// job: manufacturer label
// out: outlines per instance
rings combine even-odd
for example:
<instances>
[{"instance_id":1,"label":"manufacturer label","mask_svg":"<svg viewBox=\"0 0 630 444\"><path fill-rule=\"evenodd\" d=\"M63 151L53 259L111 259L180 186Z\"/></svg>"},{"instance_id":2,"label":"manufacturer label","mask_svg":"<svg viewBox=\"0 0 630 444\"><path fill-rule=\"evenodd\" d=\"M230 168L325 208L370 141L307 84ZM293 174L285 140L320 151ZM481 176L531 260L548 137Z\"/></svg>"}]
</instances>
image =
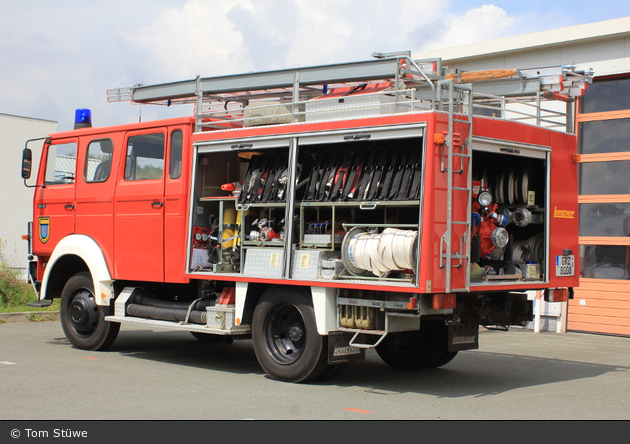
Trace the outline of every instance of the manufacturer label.
<instances>
[{"instance_id":1,"label":"manufacturer label","mask_svg":"<svg viewBox=\"0 0 630 444\"><path fill-rule=\"evenodd\" d=\"M575 215L575 211L568 210L564 209L559 209L556 207L554 207L554 211L553 216L555 218L574 219Z\"/></svg>"},{"instance_id":2,"label":"manufacturer label","mask_svg":"<svg viewBox=\"0 0 630 444\"><path fill-rule=\"evenodd\" d=\"M461 351L463 350L478 349L479 326L471 324L469 325L463 324L451 324L448 328L448 351Z\"/></svg>"},{"instance_id":3,"label":"manufacturer label","mask_svg":"<svg viewBox=\"0 0 630 444\"><path fill-rule=\"evenodd\" d=\"M361 349L354 347L348 346L344 346L346 347L335 347L333 352L333 356L341 356L357 354L361 353Z\"/></svg>"},{"instance_id":4,"label":"manufacturer label","mask_svg":"<svg viewBox=\"0 0 630 444\"><path fill-rule=\"evenodd\" d=\"M310 254L302 254L300 257L300 265L299 265L301 269L308 269L310 265Z\"/></svg>"},{"instance_id":5,"label":"manufacturer label","mask_svg":"<svg viewBox=\"0 0 630 444\"><path fill-rule=\"evenodd\" d=\"M575 262L574 255L557 255L556 258L556 276L574 276L575 272Z\"/></svg>"},{"instance_id":6,"label":"manufacturer label","mask_svg":"<svg viewBox=\"0 0 630 444\"><path fill-rule=\"evenodd\" d=\"M361 361L365 359L365 349L349 345L349 343L353 336L353 333L339 332L330 332L328 338L328 364L338 364Z\"/></svg>"},{"instance_id":7,"label":"manufacturer label","mask_svg":"<svg viewBox=\"0 0 630 444\"><path fill-rule=\"evenodd\" d=\"M454 334L452 343L455 344L475 344L477 340L477 337L473 335L463 335L459 336Z\"/></svg>"}]
</instances>

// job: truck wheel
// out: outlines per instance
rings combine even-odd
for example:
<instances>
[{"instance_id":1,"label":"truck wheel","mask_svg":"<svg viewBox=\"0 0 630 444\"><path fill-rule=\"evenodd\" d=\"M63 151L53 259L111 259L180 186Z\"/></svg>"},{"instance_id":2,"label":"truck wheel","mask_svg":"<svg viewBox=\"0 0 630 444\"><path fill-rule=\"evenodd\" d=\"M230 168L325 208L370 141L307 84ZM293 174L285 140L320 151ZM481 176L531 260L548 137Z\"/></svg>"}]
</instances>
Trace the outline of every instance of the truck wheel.
<instances>
[{"instance_id":1,"label":"truck wheel","mask_svg":"<svg viewBox=\"0 0 630 444\"><path fill-rule=\"evenodd\" d=\"M76 274L68 280L62 292L60 312L61 325L66 336L75 347L86 350L104 350L113 343L120 329L120 324L104 321L104 310L96 304L94 295L93 282L88 272L82 272Z\"/></svg>"},{"instance_id":2,"label":"truck wheel","mask_svg":"<svg viewBox=\"0 0 630 444\"><path fill-rule=\"evenodd\" d=\"M455 357L458 353L458 351L450 351L446 350L438 359L438 360L431 365L430 368L437 368L447 364L455 358Z\"/></svg>"},{"instance_id":3,"label":"truck wheel","mask_svg":"<svg viewBox=\"0 0 630 444\"><path fill-rule=\"evenodd\" d=\"M416 370L441 366L453 359L456 353L451 356L447 346L447 340L448 330L442 321L422 321L420 331L389 333L385 338L376 348L377 353L385 363L397 369Z\"/></svg>"},{"instance_id":4,"label":"truck wheel","mask_svg":"<svg viewBox=\"0 0 630 444\"><path fill-rule=\"evenodd\" d=\"M254 350L258 361L265 372L274 379L287 382L305 382L319 377L327 368L327 338L318 334L311 298L304 290L297 288L272 287L265 292L255 309L252 324L252 335Z\"/></svg>"}]
</instances>

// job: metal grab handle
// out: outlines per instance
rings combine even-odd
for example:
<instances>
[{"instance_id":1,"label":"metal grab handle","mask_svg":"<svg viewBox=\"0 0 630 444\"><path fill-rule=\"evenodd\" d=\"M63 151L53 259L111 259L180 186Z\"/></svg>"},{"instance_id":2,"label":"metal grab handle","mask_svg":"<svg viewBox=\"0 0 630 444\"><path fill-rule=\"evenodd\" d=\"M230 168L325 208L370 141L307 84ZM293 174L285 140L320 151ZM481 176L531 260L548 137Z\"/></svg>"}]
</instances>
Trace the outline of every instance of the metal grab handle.
<instances>
[{"instance_id":1,"label":"metal grab handle","mask_svg":"<svg viewBox=\"0 0 630 444\"><path fill-rule=\"evenodd\" d=\"M373 202L375 203L369 202L361 202L360 206L358 207L362 210L374 210L379 204L379 202Z\"/></svg>"},{"instance_id":2,"label":"metal grab handle","mask_svg":"<svg viewBox=\"0 0 630 444\"><path fill-rule=\"evenodd\" d=\"M349 345L354 347L361 348L370 349L368 348L373 348L379 345L386 336L387 336L388 332L384 332L375 344L364 344L356 343L354 342L358 335L363 333L364 334L371 334L364 331L357 331L353 337L349 342Z\"/></svg>"}]
</instances>

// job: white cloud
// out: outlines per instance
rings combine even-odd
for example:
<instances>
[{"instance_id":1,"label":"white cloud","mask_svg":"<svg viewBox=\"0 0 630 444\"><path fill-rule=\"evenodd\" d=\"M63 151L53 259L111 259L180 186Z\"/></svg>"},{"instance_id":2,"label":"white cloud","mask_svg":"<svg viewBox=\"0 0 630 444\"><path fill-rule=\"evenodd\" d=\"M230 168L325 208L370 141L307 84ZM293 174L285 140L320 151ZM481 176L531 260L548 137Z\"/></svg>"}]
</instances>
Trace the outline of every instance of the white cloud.
<instances>
[{"instance_id":1,"label":"white cloud","mask_svg":"<svg viewBox=\"0 0 630 444\"><path fill-rule=\"evenodd\" d=\"M502 37L513 24L514 18L509 16L505 10L492 4L484 5L467 11L462 15L452 15L447 19L448 27L440 39L427 45L422 49L427 50L461 45L489 40Z\"/></svg>"},{"instance_id":2,"label":"white cloud","mask_svg":"<svg viewBox=\"0 0 630 444\"><path fill-rule=\"evenodd\" d=\"M141 108L127 104L107 104L105 91L110 88L130 86L138 82L159 83L193 78L197 75L210 76L370 59L373 51L386 52L404 50L418 51L487 40L519 32L515 25L523 22L512 12L520 2L501 3L504 9L488 3L482 6L472 0L135 0L93 0L86 2L71 0L22 0L4 4L0 15L0 112L60 121L59 130L71 129L74 108L92 108L96 125L109 125L137 121ZM142 106L143 119L182 115L191 112L187 106L168 108ZM461 12L452 12L455 4Z\"/></svg>"},{"instance_id":3,"label":"white cloud","mask_svg":"<svg viewBox=\"0 0 630 444\"><path fill-rule=\"evenodd\" d=\"M413 32L416 27L431 20L448 6L448 2L439 3L432 0L375 0L368 2L357 0L277 0L255 1L246 0L210 1L189 0L181 7L167 9L151 24L137 31L127 31L126 37L135 50L149 52L161 73L172 79L192 78L198 74L205 76L282 68L354 60L368 59L373 51L413 50Z\"/></svg>"}]
</instances>

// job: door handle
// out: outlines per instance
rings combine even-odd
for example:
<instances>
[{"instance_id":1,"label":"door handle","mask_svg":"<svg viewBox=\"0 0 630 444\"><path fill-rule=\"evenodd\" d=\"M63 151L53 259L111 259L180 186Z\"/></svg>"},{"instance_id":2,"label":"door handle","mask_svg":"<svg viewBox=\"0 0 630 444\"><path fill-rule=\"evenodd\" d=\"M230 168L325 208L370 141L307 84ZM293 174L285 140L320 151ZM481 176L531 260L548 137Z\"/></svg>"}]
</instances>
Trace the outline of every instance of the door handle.
<instances>
[{"instance_id":1,"label":"door handle","mask_svg":"<svg viewBox=\"0 0 630 444\"><path fill-rule=\"evenodd\" d=\"M151 205L152 207L157 208L161 208L163 206L163 202L152 202Z\"/></svg>"},{"instance_id":2,"label":"door handle","mask_svg":"<svg viewBox=\"0 0 630 444\"><path fill-rule=\"evenodd\" d=\"M75 206L71 204L67 204L63 207L67 210L72 210L76 207Z\"/></svg>"}]
</instances>

